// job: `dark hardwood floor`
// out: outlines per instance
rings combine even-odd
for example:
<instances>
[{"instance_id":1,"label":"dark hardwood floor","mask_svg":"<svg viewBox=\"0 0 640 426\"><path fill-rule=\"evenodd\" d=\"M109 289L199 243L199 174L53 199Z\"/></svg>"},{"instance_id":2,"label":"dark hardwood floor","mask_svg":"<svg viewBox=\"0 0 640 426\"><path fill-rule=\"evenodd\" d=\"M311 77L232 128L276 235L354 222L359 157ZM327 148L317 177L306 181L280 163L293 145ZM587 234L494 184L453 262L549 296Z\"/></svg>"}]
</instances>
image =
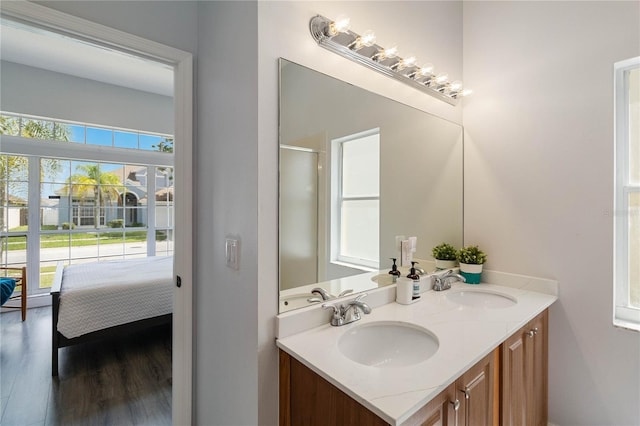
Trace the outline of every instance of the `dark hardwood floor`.
<instances>
[{"instance_id":1,"label":"dark hardwood floor","mask_svg":"<svg viewBox=\"0 0 640 426\"><path fill-rule=\"evenodd\" d=\"M51 307L28 309L27 320L22 323L19 311L0 314L0 426L60 425L171 425L171 325L161 326L127 337L74 346L61 349L59 353L59 377L51 377Z\"/></svg>"}]
</instances>

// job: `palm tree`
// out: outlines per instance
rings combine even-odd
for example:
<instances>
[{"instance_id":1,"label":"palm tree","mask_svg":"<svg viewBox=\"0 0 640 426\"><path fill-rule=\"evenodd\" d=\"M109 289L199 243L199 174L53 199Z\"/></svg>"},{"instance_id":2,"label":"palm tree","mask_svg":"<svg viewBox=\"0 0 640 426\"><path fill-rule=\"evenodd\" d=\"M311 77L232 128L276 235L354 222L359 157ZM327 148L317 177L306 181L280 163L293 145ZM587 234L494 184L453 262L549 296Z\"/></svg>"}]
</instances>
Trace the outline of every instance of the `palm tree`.
<instances>
[{"instance_id":1,"label":"palm tree","mask_svg":"<svg viewBox=\"0 0 640 426\"><path fill-rule=\"evenodd\" d=\"M81 172L74 174L67 179L66 185L63 189L63 193L72 197L82 199L91 198L95 200L94 213L94 227L98 229L101 209L108 201L118 200L119 194L125 190L119 177L113 173L109 172L102 172L98 164L84 164L76 167L76 171Z\"/></svg>"},{"instance_id":2,"label":"palm tree","mask_svg":"<svg viewBox=\"0 0 640 426\"><path fill-rule=\"evenodd\" d=\"M29 138L47 139L61 141L69 141L71 134L71 128L65 124L5 115L0 115L0 135L11 135ZM29 164L26 156L12 156L2 154L0 158L0 231L7 232L4 216L8 198L7 192L11 193L17 183L9 177L26 174ZM41 178L45 175L55 175L60 168L59 160L51 159L44 159L41 168ZM0 240L0 258L2 258L4 245Z\"/></svg>"}]
</instances>

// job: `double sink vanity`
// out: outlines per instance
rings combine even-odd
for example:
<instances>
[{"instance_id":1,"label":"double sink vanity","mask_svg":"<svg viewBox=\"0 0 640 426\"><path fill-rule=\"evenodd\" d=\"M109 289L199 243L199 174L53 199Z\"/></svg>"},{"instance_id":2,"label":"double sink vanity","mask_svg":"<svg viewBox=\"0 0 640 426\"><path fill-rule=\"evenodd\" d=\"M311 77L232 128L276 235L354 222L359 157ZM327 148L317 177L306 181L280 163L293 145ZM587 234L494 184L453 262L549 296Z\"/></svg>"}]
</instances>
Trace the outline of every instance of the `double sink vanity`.
<instances>
[{"instance_id":1,"label":"double sink vanity","mask_svg":"<svg viewBox=\"0 0 640 426\"><path fill-rule=\"evenodd\" d=\"M556 281L484 270L482 285L453 284L449 290L433 291L429 275L420 277L420 299L406 306L396 303L396 286L388 272L392 258L398 258L406 277L408 264L400 255L403 240L413 235L412 256L425 271L432 271L431 248L443 242L461 248L466 242L463 233L463 130L461 125L400 103L281 58L280 62L279 133L279 268L280 302L277 320L277 345L280 350L280 425L498 425L546 425L548 308L558 298Z\"/></svg>"},{"instance_id":2,"label":"double sink vanity","mask_svg":"<svg viewBox=\"0 0 640 426\"><path fill-rule=\"evenodd\" d=\"M281 314L278 318L280 358L280 421L282 425L311 424L458 424L546 424L546 408L547 308L557 299L557 284L553 281L485 271L485 283L476 286L455 282L450 290L437 292L429 289L430 278L423 277L421 300L410 305L395 304L395 285L370 290L366 299L373 310L356 322L337 327L329 325L331 314L317 305ZM326 302L333 305L352 300L352 296Z\"/></svg>"}]
</instances>

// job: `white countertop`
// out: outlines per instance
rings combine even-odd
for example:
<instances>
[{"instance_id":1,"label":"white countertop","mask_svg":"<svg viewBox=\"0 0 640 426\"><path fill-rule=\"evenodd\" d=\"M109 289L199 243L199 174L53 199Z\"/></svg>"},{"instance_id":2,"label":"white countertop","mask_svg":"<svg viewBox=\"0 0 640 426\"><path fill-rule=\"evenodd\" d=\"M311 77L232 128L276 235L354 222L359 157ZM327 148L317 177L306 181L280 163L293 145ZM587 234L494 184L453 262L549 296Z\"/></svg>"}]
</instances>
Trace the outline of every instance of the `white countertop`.
<instances>
[{"instance_id":1,"label":"white countertop","mask_svg":"<svg viewBox=\"0 0 640 426\"><path fill-rule=\"evenodd\" d=\"M440 292L428 291L422 294L422 300L410 305L401 305L394 302L374 308L371 314L363 316L361 320L339 327L324 325L278 339L276 343L279 347L367 408L392 425L399 425L453 382L463 373L498 346L507 338L557 300L556 295L533 291L527 286L514 287L488 284L473 285L454 283L452 289ZM337 343L342 334L355 327L378 321L394 321L410 323L427 329L438 337L439 349L430 359L409 367L395 367L381 368L362 365L345 357L338 349ZM482 291L493 291L517 298L517 304L505 308L491 309L458 305L447 299L448 293L471 289Z\"/></svg>"}]
</instances>

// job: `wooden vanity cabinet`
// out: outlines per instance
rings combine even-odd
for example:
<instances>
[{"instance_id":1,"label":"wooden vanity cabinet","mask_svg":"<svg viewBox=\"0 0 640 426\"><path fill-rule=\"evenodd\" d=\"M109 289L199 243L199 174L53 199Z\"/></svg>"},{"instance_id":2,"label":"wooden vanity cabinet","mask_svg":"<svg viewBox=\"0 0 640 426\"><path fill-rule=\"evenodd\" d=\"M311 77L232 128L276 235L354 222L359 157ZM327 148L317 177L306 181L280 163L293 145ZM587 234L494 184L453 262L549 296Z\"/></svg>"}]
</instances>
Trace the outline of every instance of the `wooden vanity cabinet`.
<instances>
[{"instance_id":1,"label":"wooden vanity cabinet","mask_svg":"<svg viewBox=\"0 0 640 426\"><path fill-rule=\"evenodd\" d=\"M285 352L280 350L280 426L299 425L388 425L384 421L370 411ZM495 404L498 377L495 373L498 355L498 349L484 358L402 424L408 426L491 426L497 418L497 404Z\"/></svg>"},{"instance_id":2,"label":"wooden vanity cabinet","mask_svg":"<svg viewBox=\"0 0 640 426\"><path fill-rule=\"evenodd\" d=\"M503 343L501 357L501 409L500 424L504 426L514 426L527 425L538 426L547 425L548 403L548 310L545 310Z\"/></svg>"},{"instance_id":3,"label":"wooden vanity cabinet","mask_svg":"<svg viewBox=\"0 0 640 426\"><path fill-rule=\"evenodd\" d=\"M488 426L497 425L498 413L498 379L497 370L499 353L496 349L468 370L451 385L409 418L402 426Z\"/></svg>"},{"instance_id":4,"label":"wooden vanity cabinet","mask_svg":"<svg viewBox=\"0 0 640 426\"><path fill-rule=\"evenodd\" d=\"M457 380L410 417L402 425L421 426L540 426L547 426L548 366L548 310L545 310L483 359L460 376ZM387 423L284 351L280 350L280 426L301 425L356 425L360 426L383 425Z\"/></svg>"},{"instance_id":5,"label":"wooden vanity cabinet","mask_svg":"<svg viewBox=\"0 0 640 426\"><path fill-rule=\"evenodd\" d=\"M320 425L336 425L381 426L387 423L327 381L282 350L280 350L280 426L303 425L309 426Z\"/></svg>"}]
</instances>

